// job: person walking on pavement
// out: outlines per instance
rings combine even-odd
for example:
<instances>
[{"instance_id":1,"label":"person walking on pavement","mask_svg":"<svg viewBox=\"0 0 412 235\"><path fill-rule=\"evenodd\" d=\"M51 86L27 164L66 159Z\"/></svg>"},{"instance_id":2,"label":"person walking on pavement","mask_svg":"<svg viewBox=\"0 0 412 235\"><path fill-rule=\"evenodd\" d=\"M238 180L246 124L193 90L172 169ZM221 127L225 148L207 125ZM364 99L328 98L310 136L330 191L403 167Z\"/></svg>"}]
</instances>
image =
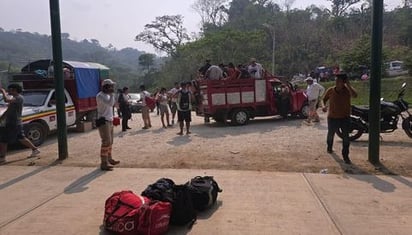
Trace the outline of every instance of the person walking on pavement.
<instances>
[{"instance_id":1,"label":"person walking on pavement","mask_svg":"<svg viewBox=\"0 0 412 235\"><path fill-rule=\"evenodd\" d=\"M350 144L349 137L350 120L351 108L351 97L356 98L357 94L356 90L352 87L349 81L348 77L345 73L341 73L336 75L336 85L328 89L323 97L323 101L325 105L323 108L323 112L328 111L327 152L329 153L333 153L333 144L334 136L337 130L341 129L343 137L342 140L342 155L343 159L346 164L351 164L351 161L349 157L349 148ZM327 102L329 102L329 110L328 109Z\"/></svg>"},{"instance_id":2,"label":"person walking on pavement","mask_svg":"<svg viewBox=\"0 0 412 235\"><path fill-rule=\"evenodd\" d=\"M101 163L100 168L104 171L110 171L114 169L112 165L116 165L120 163L120 161L117 161L112 158L113 132L113 118L114 114L113 112L115 103L114 88L115 83L110 79L105 79L102 83L102 91L99 92L96 97L97 105L98 120L96 120L96 125L98 128L101 139L101 149L100 153L101 159Z\"/></svg>"},{"instance_id":3,"label":"person walking on pavement","mask_svg":"<svg viewBox=\"0 0 412 235\"><path fill-rule=\"evenodd\" d=\"M150 117L150 109L146 102L146 97L150 97L150 94L146 89L144 85L141 85L140 88L141 92L142 106L141 113L142 111L142 118L144 123L144 127L141 129L148 129L152 127Z\"/></svg>"},{"instance_id":4,"label":"person walking on pavement","mask_svg":"<svg viewBox=\"0 0 412 235\"><path fill-rule=\"evenodd\" d=\"M186 123L186 133L188 136L191 132L190 131L191 113L192 105L191 107L192 100L193 100L191 91L188 88L188 84L183 82L181 84L181 90L178 92L177 103L178 120L180 127L180 132L176 134L181 135L183 135L183 131L184 123Z\"/></svg>"},{"instance_id":5,"label":"person walking on pavement","mask_svg":"<svg viewBox=\"0 0 412 235\"><path fill-rule=\"evenodd\" d=\"M127 130L127 129L131 129L128 125L128 121L131 117L131 112L130 108L129 99L128 93L129 89L128 87L124 87L122 90L122 93L119 94L119 96L118 100L120 112L122 113L122 130L123 132Z\"/></svg>"},{"instance_id":6,"label":"person walking on pavement","mask_svg":"<svg viewBox=\"0 0 412 235\"><path fill-rule=\"evenodd\" d=\"M304 80L306 81L308 86L307 87L306 94L308 98L309 106L309 114L308 119L304 121L305 124L309 124L309 125L313 122L319 122L320 120L319 116L317 112L318 103L320 102L320 99L324 92L325 92L325 88L323 86L316 82L315 83L313 77L308 77Z\"/></svg>"},{"instance_id":7,"label":"person walking on pavement","mask_svg":"<svg viewBox=\"0 0 412 235\"><path fill-rule=\"evenodd\" d=\"M14 143L18 140L22 144L32 150L30 157L34 157L41 153L39 150L29 139L25 137L22 125L22 112L24 100L23 96L21 95L22 91L22 87L17 84L10 84L8 87L8 95L4 89L0 88L4 100L8 105L7 109L0 118L0 164L4 163L7 151L8 144ZM9 95L12 97L7 96Z\"/></svg>"}]
</instances>

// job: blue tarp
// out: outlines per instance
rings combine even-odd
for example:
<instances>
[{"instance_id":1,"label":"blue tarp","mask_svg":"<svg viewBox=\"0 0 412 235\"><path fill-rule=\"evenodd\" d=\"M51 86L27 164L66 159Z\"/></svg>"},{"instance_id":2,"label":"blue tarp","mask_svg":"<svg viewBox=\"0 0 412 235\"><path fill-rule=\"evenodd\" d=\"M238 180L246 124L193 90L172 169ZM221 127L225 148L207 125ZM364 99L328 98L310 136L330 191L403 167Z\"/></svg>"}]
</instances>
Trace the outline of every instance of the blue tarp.
<instances>
[{"instance_id":1,"label":"blue tarp","mask_svg":"<svg viewBox=\"0 0 412 235\"><path fill-rule=\"evenodd\" d=\"M75 68L74 70L76 83L78 90L77 89L78 94L78 98L86 98L95 97L99 91L100 89L100 70L98 69L82 68Z\"/></svg>"}]
</instances>

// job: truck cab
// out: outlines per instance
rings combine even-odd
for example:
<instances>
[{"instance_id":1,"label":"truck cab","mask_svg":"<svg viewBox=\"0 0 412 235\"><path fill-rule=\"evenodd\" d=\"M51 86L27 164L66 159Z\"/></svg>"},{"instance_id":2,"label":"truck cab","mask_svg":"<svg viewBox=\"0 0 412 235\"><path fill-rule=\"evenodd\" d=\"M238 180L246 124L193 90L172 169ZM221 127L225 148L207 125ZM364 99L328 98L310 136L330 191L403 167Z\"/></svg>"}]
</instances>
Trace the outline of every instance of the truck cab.
<instances>
[{"instance_id":1,"label":"truck cab","mask_svg":"<svg viewBox=\"0 0 412 235\"><path fill-rule=\"evenodd\" d=\"M25 132L26 137L30 139L35 145L41 145L49 134L57 129L56 103L55 90L40 89L38 90L25 90L22 94L24 98L24 102L22 116L23 127ZM73 126L76 121L76 116L74 104L67 90L65 90L66 122L68 126Z\"/></svg>"}]
</instances>

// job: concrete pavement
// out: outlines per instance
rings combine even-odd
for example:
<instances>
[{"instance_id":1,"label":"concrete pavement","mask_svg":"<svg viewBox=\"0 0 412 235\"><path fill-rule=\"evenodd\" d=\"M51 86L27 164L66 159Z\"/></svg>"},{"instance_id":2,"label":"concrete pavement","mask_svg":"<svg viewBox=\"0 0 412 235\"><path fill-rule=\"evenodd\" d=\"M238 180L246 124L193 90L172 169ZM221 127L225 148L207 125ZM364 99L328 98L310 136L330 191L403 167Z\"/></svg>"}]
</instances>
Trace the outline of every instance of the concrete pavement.
<instances>
[{"instance_id":1,"label":"concrete pavement","mask_svg":"<svg viewBox=\"0 0 412 235\"><path fill-rule=\"evenodd\" d=\"M112 172L102 172L95 168L89 168L54 166L45 167L25 166L0 166L0 235L11 234L15 235L26 234L109 234L101 228L105 200L115 191L129 189L139 194L148 185L162 177L169 177L177 183L184 183L191 178L198 175L213 175L223 190L219 195L217 205L209 211L198 216L198 220L191 230L173 226L168 234L321 234L329 235L334 234L412 234L412 179L400 176L344 175L245 171L179 169L116 169Z\"/></svg>"}]
</instances>

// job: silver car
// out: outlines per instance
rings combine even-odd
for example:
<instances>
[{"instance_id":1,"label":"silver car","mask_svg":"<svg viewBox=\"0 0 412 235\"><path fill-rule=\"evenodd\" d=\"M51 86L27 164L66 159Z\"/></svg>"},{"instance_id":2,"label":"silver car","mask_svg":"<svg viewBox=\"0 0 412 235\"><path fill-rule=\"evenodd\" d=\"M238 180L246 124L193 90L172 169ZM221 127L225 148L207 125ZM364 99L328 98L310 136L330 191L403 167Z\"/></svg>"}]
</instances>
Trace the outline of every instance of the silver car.
<instances>
[{"instance_id":1,"label":"silver car","mask_svg":"<svg viewBox=\"0 0 412 235\"><path fill-rule=\"evenodd\" d=\"M132 113L136 113L141 112L142 106L142 101L140 93L129 93L128 96L129 96L129 100L130 108Z\"/></svg>"}]
</instances>

